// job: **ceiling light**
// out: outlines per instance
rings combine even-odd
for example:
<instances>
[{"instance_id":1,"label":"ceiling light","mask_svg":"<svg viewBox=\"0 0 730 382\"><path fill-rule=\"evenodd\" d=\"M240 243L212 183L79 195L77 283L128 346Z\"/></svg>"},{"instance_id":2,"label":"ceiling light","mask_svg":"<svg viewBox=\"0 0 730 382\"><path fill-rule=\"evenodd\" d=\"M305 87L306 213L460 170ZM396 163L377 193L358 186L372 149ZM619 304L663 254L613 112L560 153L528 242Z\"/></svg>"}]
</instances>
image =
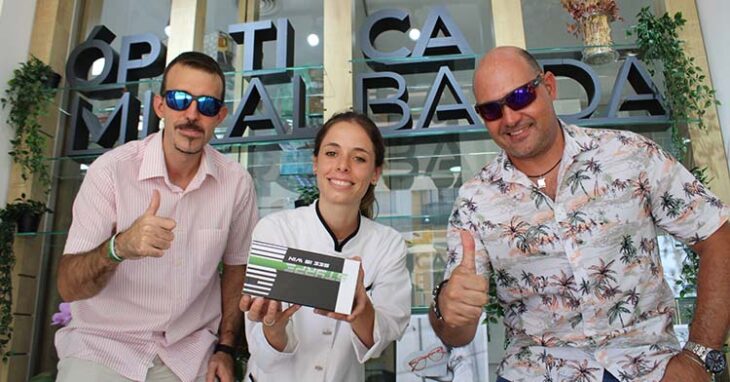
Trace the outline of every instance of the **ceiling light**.
<instances>
[{"instance_id":1,"label":"ceiling light","mask_svg":"<svg viewBox=\"0 0 730 382\"><path fill-rule=\"evenodd\" d=\"M97 76L101 74L105 66L105 59L103 58L99 58L93 62L91 69L91 76Z\"/></svg>"},{"instance_id":2,"label":"ceiling light","mask_svg":"<svg viewBox=\"0 0 730 382\"><path fill-rule=\"evenodd\" d=\"M415 41L419 39L420 35L420 30L416 28L413 28L409 30L408 35L411 40Z\"/></svg>"},{"instance_id":3,"label":"ceiling light","mask_svg":"<svg viewBox=\"0 0 730 382\"><path fill-rule=\"evenodd\" d=\"M279 3L275 0L259 0L259 16L271 16L279 10Z\"/></svg>"},{"instance_id":4,"label":"ceiling light","mask_svg":"<svg viewBox=\"0 0 730 382\"><path fill-rule=\"evenodd\" d=\"M313 33L307 36L307 41L310 46L314 47L318 45L320 41L318 35Z\"/></svg>"}]
</instances>

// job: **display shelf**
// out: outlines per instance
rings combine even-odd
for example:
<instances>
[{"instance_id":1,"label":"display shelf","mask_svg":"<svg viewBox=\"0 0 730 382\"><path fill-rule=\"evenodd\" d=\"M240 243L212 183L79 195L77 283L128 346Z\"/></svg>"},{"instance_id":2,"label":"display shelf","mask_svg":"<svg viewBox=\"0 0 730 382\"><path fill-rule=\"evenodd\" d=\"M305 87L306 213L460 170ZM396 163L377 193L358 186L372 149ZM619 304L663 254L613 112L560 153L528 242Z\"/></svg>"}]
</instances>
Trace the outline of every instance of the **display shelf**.
<instances>
[{"instance_id":1,"label":"display shelf","mask_svg":"<svg viewBox=\"0 0 730 382\"><path fill-rule=\"evenodd\" d=\"M27 238L37 237L54 236L67 235L69 231L63 230L56 230L52 231L44 231L32 232L16 233L15 237L29 237Z\"/></svg>"},{"instance_id":2,"label":"display shelf","mask_svg":"<svg viewBox=\"0 0 730 382\"><path fill-rule=\"evenodd\" d=\"M455 141L456 142L489 139L488 131L481 123L476 125L464 126L457 126L445 125L417 130L413 129L386 132L385 141L388 146L413 144L417 143ZM583 119L575 121L568 120L565 122L574 123L584 127L606 128L644 132L663 131L673 125L685 125L698 123L699 119L669 120L630 120L625 121L609 120L605 118L596 118L594 119ZM236 143L229 143L218 140L211 141L211 145L223 153L233 152L237 149L258 146L270 146L271 151L282 150L282 146L290 143L305 144L313 142L313 136L297 136L286 139L274 136L258 136L255 141ZM65 155L47 158L52 161L63 160L71 160L85 162L95 159L101 154L84 154L69 156ZM306 128L299 130L312 129L311 133L314 133L314 128ZM218 131L226 129L221 126ZM418 138L417 142L411 141Z\"/></svg>"},{"instance_id":3,"label":"display shelf","mask_svg":"<svg viewBox=\"0 0 730 382\"><path fill-rule=\"evenodd\" d=\"M421 214L419 215L380 215L375 217L375 220L384 224L388 225L395 220L409 220L413 222L427 223L444 221L448 219L449 214ZM16 233L15 236L21 238L31 238L53 236L65 236L68 234L68 230L54 230L52 231L44 231L20 233ZM429 231L436 231L434 230L426 230Z\"/></svg>"},{"instance_id":4,"label":"display shelf","mask_svg":"<svg viewBox=\"0 0 730 382\"><path fill-rule=\"evenodd\" d=\"M588 48L612 47L617 50L622 57L631 54L635 54L639 47L633 43L628 44L598 45L587 46L581 45L570 45L534 48L526 49L538 59L558 57L567 58L579 58L583 49ZM398 65L396 64L422 63L452 60L479 60L486 52L471 54L455 54L435 55L420 57L402 57L380 58L355 58L350 61L354 64L368 64L377 63Z\"/></svg>"},{"instance_id":5,"label":"display shelf","mask_svg":"<svg viewBox=\"0 0 730 382\"><path fill-rule=\"evenodd\" d=\"M277 74L283 72L290 72L292 75L305 73L308 74L314 72L324 72L324 66L320 64L318 65L304 65L282 68L275 68L247 71L232 71L224 72L224 77L229 78L244 77L242 78L259 77L265 77L268 75ZM92 91L103 90L126 89L142 85L158 88L162 80L162 76L158 76L153 78L148 78L136 81L130 81L122 83L116 83L87 86L60 86L57 91Z\"/></svg>"}]
</instances>

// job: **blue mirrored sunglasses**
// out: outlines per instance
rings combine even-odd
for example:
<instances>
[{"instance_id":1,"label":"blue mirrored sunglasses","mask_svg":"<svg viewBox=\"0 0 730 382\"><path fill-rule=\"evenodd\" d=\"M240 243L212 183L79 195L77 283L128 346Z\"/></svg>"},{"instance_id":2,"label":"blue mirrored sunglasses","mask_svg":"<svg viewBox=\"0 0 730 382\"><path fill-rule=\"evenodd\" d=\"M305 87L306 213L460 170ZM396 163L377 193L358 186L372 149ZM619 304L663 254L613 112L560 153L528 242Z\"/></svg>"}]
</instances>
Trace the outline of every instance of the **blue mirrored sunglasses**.
<instances>
[{"instance_id":1,"label":"blue mirrored sunglasses","mask_svg":"<svg viewBox=\"0 0 730 382\"><path fill-rule=\"evenodd\" d=\"M194 96L187 92L182 90L169 90L165 92L165 98L167 106L178 111L184 111L191 105L193 100L197 101L197 110L203 115L210 117L217 116L223 105L223 101L211 96Z\"/></svg>"},{"instance_id":2,"label":"blue mirrored sunglasses","mask_svg":"<svg viewBox=\"0 0 730 382\"><path fill-rule=\"evenodd\" d=\"M505 104L515 111L522 109L530 105L536 98L536 89L543 79L542 72L533 80L515 89L499 100L487 102L475 105L475 109L485 121L494 121L499 119L503 116L502 109Z\"/></svg>"}]
</instances>

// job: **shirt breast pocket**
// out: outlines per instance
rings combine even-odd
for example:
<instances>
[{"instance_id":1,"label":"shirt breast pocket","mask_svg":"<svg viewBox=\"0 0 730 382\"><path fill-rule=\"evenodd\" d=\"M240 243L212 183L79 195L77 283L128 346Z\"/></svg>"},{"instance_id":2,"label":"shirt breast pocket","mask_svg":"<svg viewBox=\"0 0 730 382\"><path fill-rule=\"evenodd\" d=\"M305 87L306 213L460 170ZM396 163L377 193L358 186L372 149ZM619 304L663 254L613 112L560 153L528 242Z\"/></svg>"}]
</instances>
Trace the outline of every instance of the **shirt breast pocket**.
<instances>
[{"instance_id":1,"label":"shirt breast pocket","mask_svg":"<svg viewBox=\"0 0 730 382\"><path fill-rule=\"evenodd\" d=\"M191 253L190 254L194 259L193 263L196 267L196 273L202 278L207 279L213 277L217 274L219 264L221 260L226 247L228 233L228 229L202 229L195 231L189 244Z\"/></svg>"}]
</instances>

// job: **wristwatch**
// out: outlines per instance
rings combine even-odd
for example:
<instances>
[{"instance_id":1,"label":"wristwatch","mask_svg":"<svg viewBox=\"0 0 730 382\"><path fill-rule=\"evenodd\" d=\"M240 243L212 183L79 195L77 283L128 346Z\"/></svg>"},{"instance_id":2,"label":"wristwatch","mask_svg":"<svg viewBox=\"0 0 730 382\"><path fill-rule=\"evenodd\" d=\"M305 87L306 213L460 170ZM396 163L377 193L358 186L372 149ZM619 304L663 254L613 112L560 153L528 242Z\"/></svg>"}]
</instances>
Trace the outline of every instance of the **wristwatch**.
<instances>
[{"instance_id":1,"label":"wristwatch","mask_svg":"<svg viewBox=\"0 0 730 382\"><path fill-rule=\"evenodd\" d=\"M691 341L687 341L683 349L686 350L697 356L704 364L706 369L709 373L716 374L722 373L727 367L727 363L723 353L718 350L712 349L697 343Z\"/></svg>"},{"instance_id":2,"label":"wristwatch","mask_svg":"<svg viewBox=\"0 0 730 382\"><path fill-rule=\"evenodd\" d=\"M441 313L438 303L438 298L443 286L448 282L448 279L442 281L433 289L432 294L433 300L432 305L432 309L435 316L439 321L443 321L444 319Z\"/></svg>"}]
</instances>

